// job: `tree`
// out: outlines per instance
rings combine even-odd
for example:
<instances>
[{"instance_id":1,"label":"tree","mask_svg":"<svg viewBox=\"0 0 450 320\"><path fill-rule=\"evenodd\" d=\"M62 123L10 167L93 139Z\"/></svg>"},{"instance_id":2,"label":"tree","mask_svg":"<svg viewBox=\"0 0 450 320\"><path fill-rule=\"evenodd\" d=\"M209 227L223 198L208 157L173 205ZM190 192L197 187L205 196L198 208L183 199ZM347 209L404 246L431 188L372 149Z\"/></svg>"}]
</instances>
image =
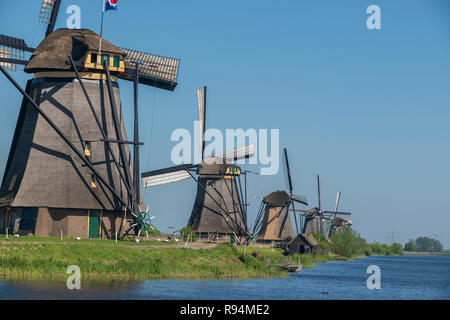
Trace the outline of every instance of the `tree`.
<instances>
[{"instance_id":1,"label":"tree","mask_svg":"<svg viewBox=\"0 0 450 320\"><path fill-rule=\"evenodd\" d=\"M403 255L403 248L401 244L399 243L394 243L390 246L390 250L392 254L399 255Z\"/></svg>"},{"instance_id":2,"label":"tree","mask_svg":"<svg viewBox=\"0 0 450 320\"><path fill-rule=\"evenodd\" d=\"M419 237L415 240L415 244L417 248L417 251L422 252L439 252L443 251L443 245L439 242L441 241L437 240L424 236L425 237Z\"/></svg>"},{"instance_id":3,"label":"tree","mask_svg":"<svg viewBox=\"0 0 450 320\"><path fill-rule=\"evenodd\" d=\"M412 239L411 239L405 244L404 249L404 251L408 251L413 252L417 251L417 249L415 241Z\"/></svg>"}]
</instances>

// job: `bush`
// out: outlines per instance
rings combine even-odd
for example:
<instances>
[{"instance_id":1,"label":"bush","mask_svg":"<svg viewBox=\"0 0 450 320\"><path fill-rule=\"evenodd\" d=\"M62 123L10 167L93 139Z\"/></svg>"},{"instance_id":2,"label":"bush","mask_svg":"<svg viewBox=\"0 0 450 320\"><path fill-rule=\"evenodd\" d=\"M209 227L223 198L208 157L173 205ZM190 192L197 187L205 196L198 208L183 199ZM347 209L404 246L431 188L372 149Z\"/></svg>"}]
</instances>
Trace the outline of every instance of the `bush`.
<instances>
[{"instance_id":1,"label":"bush","mask_svg":"<svg viewBox=\"0 0 450 320\"><path fill-rule=\"evenodd\" d=\"M364 254L364 249L366 242L357 232L350 227L347 227L344 232L334 235L331 239L333 242L332 246L332 251L337 254L346 257L352 257L358 255Z\"/></svg>"},{"instance_id":2,"label":"bush","mask_svg":"<svg viewBox=\"0 0 450 320\"><path fill-rule=\"evenodd\" d=\"M401 255L403 254L403 248L401 244L399 243L395 243L390 246L390 252L391 250L392 254Z\"/></svg>"},{"instance_id":3,"label":"bush","mask_svg":"<svg viewBox=\"0 0 450 320\"><path fill-rule=\"evenodd\" d=\"M319 246L322 250L326 250L331 249L332 245L333 244L329 242L324 235L320 234L314 234L313 237L319 242Z\"/></svg>"},{"instance_id":4,"label":"bush","mask_svg":"<svg viewBox=\"0 0 450 320\"><path fill-rule=\"evenodd\" d=\"M393 245L381 244L377 242L376 242L371 244L370 245L369 243L365 249L366 255L376 254L377 255L402 255L403 253L403 248L401 244L397 243L391 244ZM371 254L366 254L369 252Z\"/></svg>"}]
</instances>

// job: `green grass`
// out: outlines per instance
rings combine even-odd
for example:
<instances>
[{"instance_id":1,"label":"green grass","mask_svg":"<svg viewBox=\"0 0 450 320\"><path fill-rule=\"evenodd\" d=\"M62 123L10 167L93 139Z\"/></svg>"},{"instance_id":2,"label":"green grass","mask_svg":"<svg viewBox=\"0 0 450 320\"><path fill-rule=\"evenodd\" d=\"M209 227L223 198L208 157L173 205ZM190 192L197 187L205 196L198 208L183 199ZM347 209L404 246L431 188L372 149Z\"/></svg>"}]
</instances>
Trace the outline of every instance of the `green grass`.
<instances>
[{"instance_id":1,"label":"green grass","mask_svg":"<svg viewBox=\"0 0 450 320\"><path fill-rule=\"evenodd\" d=\"M165 278L180 279L212 279L262 277L279 277L286 276L286 272L272 271L263 262L253 257L247 257L243 259L235 248L226 244L219 245L213 249L198 250L179 248L172 248L150 249L121 246L101 246L91 243L75 243L71 245L65 245L49 243L35 243L1 242L0 247L0 276L8 278L50 278L67 277L66 271L68 266L73 265L80 266L82 277L103 279L110 278L149 279Z\"/></svg>"},{"instance_id":2,"label":"green grass","mask_svg":"<svg viewBox=\"0 0 450 320\"><path fill-rule=\"evenodd\" d=\"M10 235L7 240L5 234L0 237L0 244L5 243L61 243L60 237L48 237L28 236L16 237ZM131 238L126 240L118 240L118 245L133 245L137 246L148 245L174 245L182 243L180 242L170 242L151 240L145 240L145 238L139 242L136 242ZM78 240L74 238L63 238L62 242L65 243L99 244L110 245L116 244L115 240L105 239L82 239ZM161 239L162 240L166 239L166 237L162 236Z\"/></svg>"}]
</instances>

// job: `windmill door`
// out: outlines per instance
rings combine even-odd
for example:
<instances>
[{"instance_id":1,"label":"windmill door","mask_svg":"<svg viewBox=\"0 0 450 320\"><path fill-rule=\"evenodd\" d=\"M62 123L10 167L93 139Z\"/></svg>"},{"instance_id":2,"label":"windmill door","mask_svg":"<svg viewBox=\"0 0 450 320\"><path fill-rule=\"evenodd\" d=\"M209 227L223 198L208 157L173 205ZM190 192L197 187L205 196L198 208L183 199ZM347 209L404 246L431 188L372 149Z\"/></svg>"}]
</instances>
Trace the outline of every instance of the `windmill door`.
<instances>
[{"instance_id":1,"label":"windmill door","mask_svg":"<svg viewBox=\"0 0 450 320\"><path fill-rule=\"evenodd\" d=\"M100 210L90 210L89 213L89 238L91 238L95 239L100 238L100 217L101 215Z\"/></svg>"},{"instance_id":2,"label":"windmill door","mask_svg":"<svg viewBox=\"0 0 450 320\"><path fill-rule=\"evenodd\" d=\"M36 223L38 214L38 208L24 208L23 210L21 220L20 218L19 230L24 230L33 233L35 232Z\"/></svg>"}]
</instances>

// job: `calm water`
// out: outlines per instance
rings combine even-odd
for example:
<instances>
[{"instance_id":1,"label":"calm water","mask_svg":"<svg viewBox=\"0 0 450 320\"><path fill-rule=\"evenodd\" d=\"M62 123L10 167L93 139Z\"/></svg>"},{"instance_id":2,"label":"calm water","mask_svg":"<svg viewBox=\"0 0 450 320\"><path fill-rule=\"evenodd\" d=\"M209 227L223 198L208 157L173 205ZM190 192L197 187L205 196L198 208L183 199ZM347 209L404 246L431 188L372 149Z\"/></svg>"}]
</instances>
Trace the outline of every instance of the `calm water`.
<instances>
[{"instance_id":1,"label":"calm water","mask_svg":"<svg viewBox=\"0 0 450 320\"><path fill-rule=\"evenodd\" d=\"M387 256L385 257L370 257L353 261L319 263L317 268L307 269L286 279L211 280L156 280L127 282L121 281L99 282L82 282L82 290L67 290L64 282L8 281L0 281L0 299L195 299L277 299L431 299L450 299L450 256L407 256L397 257ZM366 286L366 281L369 276L365 271L369 265L378 265L381 269L381 290L369 290Z\"/></svg>"}]
</instances>

